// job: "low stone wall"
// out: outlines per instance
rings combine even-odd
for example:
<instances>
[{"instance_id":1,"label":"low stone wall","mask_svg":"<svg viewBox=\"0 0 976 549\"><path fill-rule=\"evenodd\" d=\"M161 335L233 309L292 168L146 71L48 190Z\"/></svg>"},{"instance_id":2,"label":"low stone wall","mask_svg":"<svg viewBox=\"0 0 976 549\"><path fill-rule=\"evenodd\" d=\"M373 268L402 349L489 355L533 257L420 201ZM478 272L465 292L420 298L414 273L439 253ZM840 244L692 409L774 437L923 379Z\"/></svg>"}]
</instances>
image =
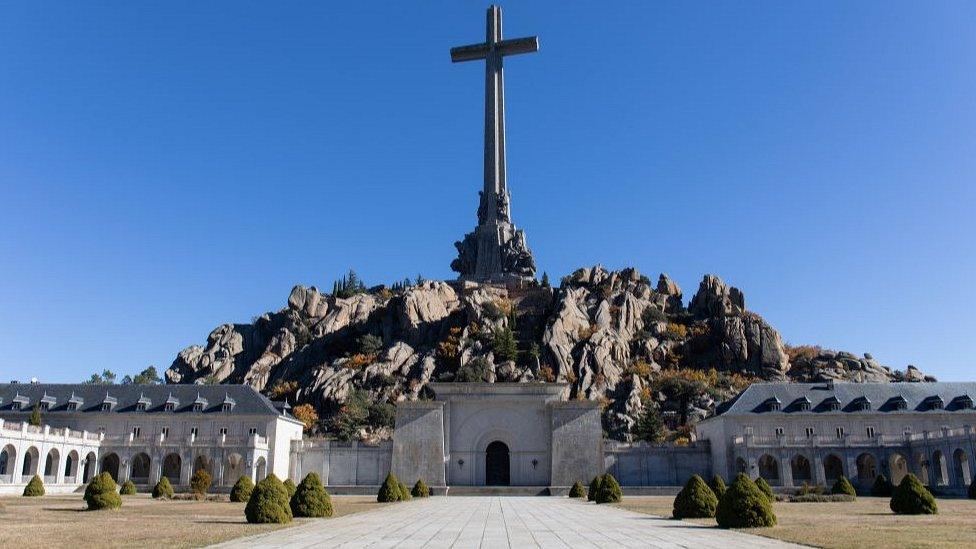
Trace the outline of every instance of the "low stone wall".
<instances>
[{"instance_id":1,"label":"low stone wall","mask_svg":"<svg viewBox=\"0 0 976 549\"><path fill-rule=\"evenodd\" d=\"M712 474L712 468L710 447L707 441L700 441L684 446L669 444L656 445L644 443L626 443L609 440L604 440L604 464L607 472L612 473L622 486L681 486L695 473L708 480Z\"/></svg>"},{"instance_id":2,"label":"low stone wall","mask_svg":"<svg viewBox=\"0 0 976 549\"><path fill-rule=\"evenodd\" d=\"M349 487L372 487L380 485L391 470L391 462L393 447L391 441L385 441L376 445L368 445L357 441L350 442L323 439L296 441L292 442L290 476L296 483L310 472L317 472L325 485L339 490L329 490L337 494Z\"/></svg>"}]
</instances>

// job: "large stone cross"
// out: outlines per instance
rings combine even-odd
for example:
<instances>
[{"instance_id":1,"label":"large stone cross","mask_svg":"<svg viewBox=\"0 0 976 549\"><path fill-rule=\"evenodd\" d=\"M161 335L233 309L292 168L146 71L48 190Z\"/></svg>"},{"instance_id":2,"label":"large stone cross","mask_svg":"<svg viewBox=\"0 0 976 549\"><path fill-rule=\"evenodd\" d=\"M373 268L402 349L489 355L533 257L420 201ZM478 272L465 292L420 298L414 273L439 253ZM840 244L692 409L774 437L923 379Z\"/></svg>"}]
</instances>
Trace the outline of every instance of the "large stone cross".
<instances>
[{"instance_id":1,"label":"large stone cross","mask_svg":"<svg viewBox=\"0 0 976 549\"><path fill-rule=\"evenodd\" d=\"M450 50L452 61L459 62L485 59L486 63L485 122L484 143L484 184L479 211L479 223L486 223L494 220L509 221L508 196L506 181L506 172L503 61L504 56L536 52L539 46L537 37L531 37L502 40L501 8L493 5L488 8L486 38L484 43L455 47Z\"/></svg>"}]
</instances>

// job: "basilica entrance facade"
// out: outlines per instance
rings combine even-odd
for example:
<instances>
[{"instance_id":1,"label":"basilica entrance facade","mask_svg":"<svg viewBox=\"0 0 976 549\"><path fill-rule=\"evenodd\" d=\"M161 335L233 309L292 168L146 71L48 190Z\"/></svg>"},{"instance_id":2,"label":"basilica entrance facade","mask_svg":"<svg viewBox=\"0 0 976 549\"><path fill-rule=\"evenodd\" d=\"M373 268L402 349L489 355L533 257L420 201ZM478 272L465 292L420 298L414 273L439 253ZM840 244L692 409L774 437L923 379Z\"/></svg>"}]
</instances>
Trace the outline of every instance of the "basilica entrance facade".
<instances>
[{"instance_id":1,"label":"basilica entrance facade","mask_svg":"<svg viewBox=\"0 0 976 549\"><path fill-rule=\"evenodd\" d=\"M509 449L507 445L500 441L494 441L488 445L486 450L485 465L485 484L489 486L506 486L510 485L510 462Z\"/></svg>"}]
</instances>

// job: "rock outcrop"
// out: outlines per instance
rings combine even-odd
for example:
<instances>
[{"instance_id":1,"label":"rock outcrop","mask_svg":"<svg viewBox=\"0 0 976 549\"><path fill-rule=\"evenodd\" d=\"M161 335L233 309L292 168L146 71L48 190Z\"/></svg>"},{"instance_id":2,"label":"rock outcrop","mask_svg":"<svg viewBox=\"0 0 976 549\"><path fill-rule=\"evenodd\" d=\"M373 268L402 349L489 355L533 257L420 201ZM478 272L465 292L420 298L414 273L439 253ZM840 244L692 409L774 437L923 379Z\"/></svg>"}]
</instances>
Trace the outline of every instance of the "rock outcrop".
<instances>
[{"instance_id":1,"label":"rock outcrop","mask_svg":"<svg viewBox=\"0 0 976 549\"><path fill-rule=\"evenodd\" d=\"M632 268L613 271L597 266L578 270L563 279L559 289L535 286L518 288L430 281L394 289L379 287L340 299L313 287L295 286L282 310L263 315L250 324L224 324L210 333L205 346L192 345L180 352L165 375L170 383L247 383L277 399L314 404L323 420L320 430L372 437L387 435L392 418L389 403L430 396L430 381L475 380L518 382L536 380L566 382L565 398L595 399L603 403L605 428L614 436L625 440L644 407L653 401L664 413L668 424L677 429L710 413L718 402L754 380L930 381L912 366L902 374L879 364L871 358L807 347L789 348L776 330L755 313L746 310L743 293L712 274L704 277L686 309L680 287L663 273L655 284ZM350 412L352 402L371 403L369 409Z\"/></svg>"}]
</instances>

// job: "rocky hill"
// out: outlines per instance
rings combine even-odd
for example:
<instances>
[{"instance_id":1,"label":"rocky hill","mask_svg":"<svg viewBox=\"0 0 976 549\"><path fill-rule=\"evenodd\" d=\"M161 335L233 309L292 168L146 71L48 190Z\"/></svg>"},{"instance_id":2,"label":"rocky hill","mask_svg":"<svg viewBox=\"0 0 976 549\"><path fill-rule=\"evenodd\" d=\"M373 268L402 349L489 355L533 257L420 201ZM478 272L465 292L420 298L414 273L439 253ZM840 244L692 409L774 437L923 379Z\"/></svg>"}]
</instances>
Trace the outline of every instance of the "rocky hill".
<instances>
[{"instance_id":1,"label":"rocky hill","mask_svg":"<svg viewBox=\"0 0 976 549\"><path fill-rule=\"evenodd\" d=\"M325 292L296 285L283 310L263 315L250 324L225 324L212 331L205 346L195 345L182 350L165 375L170 383L247 383L273 397L313 406L319 419L315 429L348 438L381 438L389 435L394 401L430 397L430 381L567 381L565 398L596 399L603 404L605 430L614 438L630 439L637 419L647 407L659 411L677 437L693 423L713 411L716 403L757 380L931 381L911 366L902 373L881 365L872 358L806 346L792 348L784 344L779 333L760 316L747 310L742 292L712 275L705 276L686 307L680 287L663 273L655 284L634 269L611 272L600 266L580 269L563 279L558 289L542 285L515 289L484 285L427 281L416 284Z\"/></svg>"}]
</instances>

